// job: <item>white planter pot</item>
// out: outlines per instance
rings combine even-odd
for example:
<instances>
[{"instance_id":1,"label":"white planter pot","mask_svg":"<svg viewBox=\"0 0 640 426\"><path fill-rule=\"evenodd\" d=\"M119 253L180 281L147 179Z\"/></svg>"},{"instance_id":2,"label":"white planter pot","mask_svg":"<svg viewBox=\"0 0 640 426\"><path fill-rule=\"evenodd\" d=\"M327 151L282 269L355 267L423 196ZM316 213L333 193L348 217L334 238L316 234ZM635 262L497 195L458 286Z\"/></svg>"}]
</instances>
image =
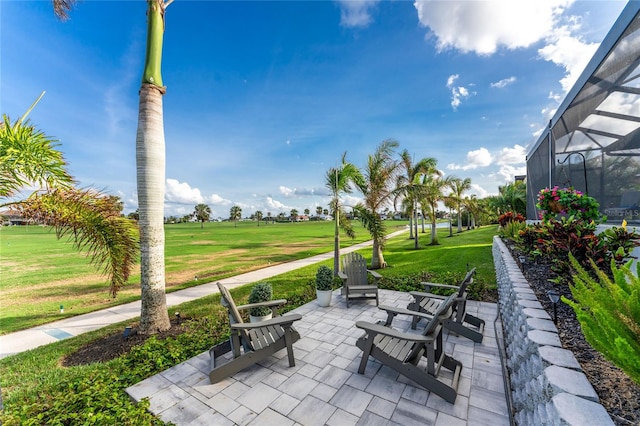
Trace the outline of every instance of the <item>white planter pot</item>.
<instances>
[{"instance_id":1,"label":"white planter pot","mask_svg":"<svg viewBox=\"0 0 640 426\"><path fill-rule=\"evenodd\" d=\"M326 307L330 306L332 295L332 290L318 290L316 289L318 304L322 307Z\"/></svg>"},{"instance_id":2,"label":"white planter pot","mask_svg":"<svg viewBox=\"0 0 640 426\"><path fill-rule=\"evenodd\" d=\"M253 323L254 323L271 319L272 317L272 313L267 314L269 315L263 316L256 316L250 315L250 322Z\"/></svg>"}]
</instances>

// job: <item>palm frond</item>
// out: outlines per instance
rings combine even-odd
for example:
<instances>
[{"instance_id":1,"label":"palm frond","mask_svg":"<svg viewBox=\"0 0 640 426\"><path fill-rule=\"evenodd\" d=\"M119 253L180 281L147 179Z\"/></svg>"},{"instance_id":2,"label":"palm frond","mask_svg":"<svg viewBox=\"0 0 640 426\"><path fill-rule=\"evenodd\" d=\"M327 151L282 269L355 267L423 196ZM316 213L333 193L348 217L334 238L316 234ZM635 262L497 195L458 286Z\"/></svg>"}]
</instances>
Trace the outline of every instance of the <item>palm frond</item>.
<instances>
[{"instance_id":1,"label":"palm frond","mask_svg":"<svg viewBox=\"0 0 640 426\"><path fill-rule=\"evenodd\" d=\"M77 250L86 252L92 264L102 268L104 274L109 276L111 295L115 297L119 289L126 283L139 256L139 236L137 226L135 222L120 215L120 206L117 197L108 196L94 190L60 189L43 193L37 193L21 203L21 209L24 216L35 220L40 223L54 227L58 238L68 237Z\"/></svg>"}]
</instances>

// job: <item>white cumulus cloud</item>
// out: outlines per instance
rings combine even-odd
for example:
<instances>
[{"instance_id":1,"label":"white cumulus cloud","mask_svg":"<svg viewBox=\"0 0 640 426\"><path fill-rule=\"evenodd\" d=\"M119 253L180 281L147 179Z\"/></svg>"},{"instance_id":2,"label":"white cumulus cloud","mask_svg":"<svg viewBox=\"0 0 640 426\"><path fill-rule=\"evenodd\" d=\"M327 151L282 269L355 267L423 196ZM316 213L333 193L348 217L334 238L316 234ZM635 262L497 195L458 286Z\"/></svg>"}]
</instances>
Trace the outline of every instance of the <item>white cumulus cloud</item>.
<instances>
[{"instance_id":1,"label":"white cumulus cloud","mask_svg":"<svg viewBox=\"0 0 640 426\"><path fill-rule=\"evenodd\" d=\"M191 188L187 182L180 183L177 179L166 179L165 194L165 201L181 204L198 204L204 202L204 198L198 188Z\"/></svg>"},{"instance_id":2,"label":"white cumulus cloud","mask_svg":"<svg viewBox=\"0 0 640 426\"><path fill-rule=\"evenodd\" d=\"M467 163L464 165L459 165L452 163L446 167L450 170L467 170L476 169L482 167L486 167L492 164L493 158L490 152L485 148L483 147L477 150L469 151L467 154Z\"/></svg>"},{"instance_id":3,"label":"white cumulus cloud","mask_svg":"<svg viewBox=\"0 0 640 426\"><path fill-rule=\"evenodd\" d=\"M511 164L524 164L526 161L526 147L517 144L510 148L508 147L502 148L496 156L496 162L498 165Z\"/></svg>"},{"instance_id":4,"label":"white cumulus cloud","mask_svg":"<svg viewBox=\"0 0 640 426\"><path fill-rule=\"evenodd\" d=\"M378 0L338 0L341 12L341 16L340 25L347 27L365 27L372 23L373 19L371 15L372 10L376 7Z\"/></svg>"},{"instance_id":5,"label":"white cumulus cloud","mask_svg":"<svg viewBox=\"0 0 640 426\"><path fill-rule=\"evenodd\" d=\"M556 25L560 16L573 2L573 0L535 0L455 1L419 0L414 3L420 23L431 30L430 36L435 37L439 50L457 49L463 52L474 52L480 55L492 55L500 46L510 49L525 48L547 37Z\"/></svg>"}]
</instances>

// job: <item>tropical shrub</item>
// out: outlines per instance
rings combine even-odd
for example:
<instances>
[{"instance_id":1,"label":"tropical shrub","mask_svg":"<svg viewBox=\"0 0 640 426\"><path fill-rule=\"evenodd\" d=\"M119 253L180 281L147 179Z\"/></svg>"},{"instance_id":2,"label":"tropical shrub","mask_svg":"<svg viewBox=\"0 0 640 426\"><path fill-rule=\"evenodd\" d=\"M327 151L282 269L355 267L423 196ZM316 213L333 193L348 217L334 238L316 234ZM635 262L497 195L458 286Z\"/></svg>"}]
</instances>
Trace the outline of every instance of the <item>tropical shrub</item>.
<instances>
[{"instance_id":1,"label":"tropical shrub","mask_svg":"<svg viewBox=\"0 0 640 426\"><path fill-rule=\"evenodd\" d=\"M266 282L259 282L253 286L248 299L249 304L271 301L273 296L273 292L271 284ZM249 309L250 315L258 317L267 315L272 312L270 307L265 306L254 307Z\"/></svg>"},{"instance_id":2,"label":"tropical shrub","mask_svg":"<svg viewBox=\"0 0 640 426\"><path fill-rule=\"evenodd\" d=\"M525 218L522 214L509 211L499 216L498 221L499 225L502 227L506 226L508 223L513 222L525 222Z\"/></svg>"},{"instance_id":3,"label":"tropical shrub","mask_svg":"<svg viewBox=\"0 0 640 426\"><path fill-rule=\"evenodd\" d=\"M613 273L613 280L593 262L592 267L596 271L597 279L585 270L576 259L571 256L570 260L574 269L577 273L573 278L573 283L570 287L574 301L563 298L564 302L570 305L575 311L586 339L592 346L629 375L636 383L640 384L640 324L640 279L631 272L631 261L619 268L612 259L611 266ZM636 272L640 275L640 263Z\"/></svg>"},{"instance_id":4,"label":"tropical shrub","mask_svg":"<svg viewBox=\"0 0 640 426\"><path fill-rule=\"evenodd\" d=\"M508 221L505 225L500 227L498 233L502 237L507 238L515 240L519 237L521 231L522 231L527 227L526 223L518 221Z\"/></svg>"}]
</instances>

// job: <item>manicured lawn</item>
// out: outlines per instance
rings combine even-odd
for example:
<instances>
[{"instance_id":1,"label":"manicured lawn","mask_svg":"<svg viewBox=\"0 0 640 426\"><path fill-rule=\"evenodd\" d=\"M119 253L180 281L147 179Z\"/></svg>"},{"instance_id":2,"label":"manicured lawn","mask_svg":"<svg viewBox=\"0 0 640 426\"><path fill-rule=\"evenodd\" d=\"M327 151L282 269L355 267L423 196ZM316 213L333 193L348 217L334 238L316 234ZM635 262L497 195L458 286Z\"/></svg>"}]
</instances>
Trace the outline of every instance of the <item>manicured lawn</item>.
<instances>
[{"instance_id":1,"label":"manicured lawn","mask_svg":"<svg viewBox=\"0 0 640 426\"><path fill-rule=\"evenodd\" d=\"M189 331L178 338L162 340L151 339L128 354L107 362L74 367L61 367L62 359L85 344L113 333L120 333L125 325L135 326L135 320L128 321L12 356L0 360L0 386L3 393L5 410L0 419L4 425L23 424L119 424L127 425L162 424L145 411L144 404L134 405L124 391L127 387L183 361L193 357L226 338L228 327L225 313L220 305L219 295L212 295L171 308L187 318ZM448 237L446 229L439 233L441 246L424 246L428 241L428 234L420 234L421 250L413 250L414 242L405 234L389 241L384 254L389 267L380 271L389 287L405 278L427 273L439 282L453 282L466 271L467 265L478 268L477 283L495 289L495 276L491 252L492 239L497 230L493 225ZM273 284L275 298L288 298L290 310L315 298L311 284L319 263L273 277L267 280ZM248 285L232 291L236 303L244 303L252 286ZM370 260L371 248L360 251ZM327 266L332 266L331 261L326 261Z\"/></svg>"},{"instance_id":2,"label":"manicured lawn","mask_svg":"<svg viewBox=\"0 0 640 426\"><path fill-rule=\"evenodd\" d=\"M129 285L123 288L115 299L109 296L107 278L96 271L83 253L76 252L69 241L58 240L51 229L38 226L0 227L0 335L42 324L70 316L89 312L136 300L139 296L139 270L130 278ZM333 250L333 222L321 222L262 224L258 227L255 222L239 222L205 223L203 230L198 223L166 225L166 278L167 292L196 285L204 280L213 281L271 265L315 255ZM366 231L359 229L355 240L342 237L342 247L370 239ZM388 221L389 232L407 224L399 221ZM64 313L60 313L60 305L64 306Z\"/></svg>"}]
</instances>

